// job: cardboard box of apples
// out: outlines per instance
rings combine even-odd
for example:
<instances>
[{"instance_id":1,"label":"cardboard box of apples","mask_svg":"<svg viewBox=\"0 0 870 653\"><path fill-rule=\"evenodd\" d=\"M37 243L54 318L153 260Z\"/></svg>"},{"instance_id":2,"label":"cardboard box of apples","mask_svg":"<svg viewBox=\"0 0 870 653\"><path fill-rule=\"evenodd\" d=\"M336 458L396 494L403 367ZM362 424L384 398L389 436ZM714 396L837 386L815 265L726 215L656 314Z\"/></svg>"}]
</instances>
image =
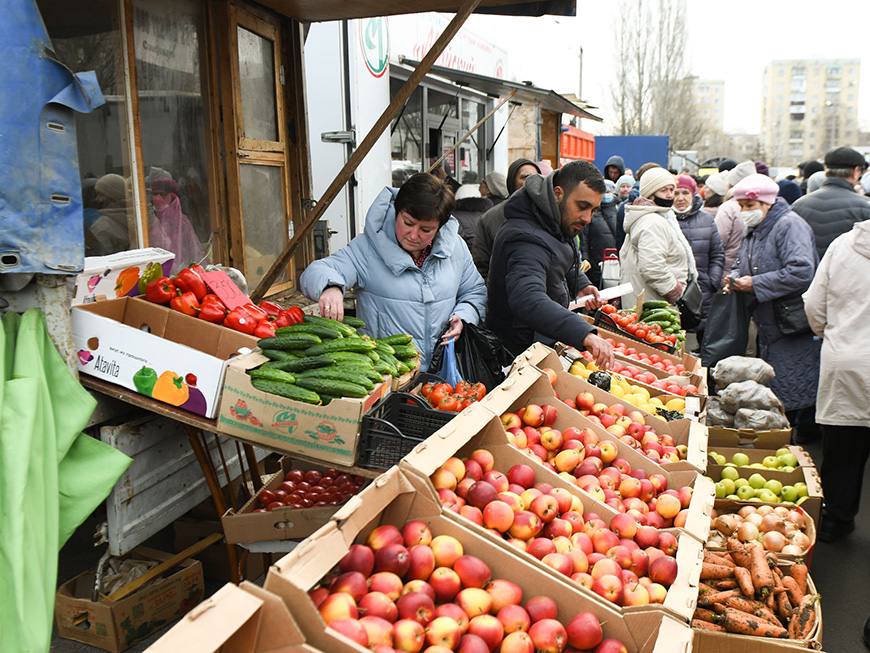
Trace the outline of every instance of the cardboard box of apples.
<instances>
[{"instance_id":1,"label":"cardboard box of apples","mask_svg":"<svg viewBox=\"0 0 870 653\"><path fill-rule=\"evenodd\" d=\"M516 371L527 368L546 374L552 386L550 392L564 405L568 405L616 436L630 446L640 449L652 460L671 470L705 471L707 466L707 431L705 426L689 419L668 422L662 418L639 409L630 403L564 371L560 358L555 351L537 342L517 358L514 367ZM503 391L507 381L484 399L495 412L500 414L510 409L503 406L493 406L493 401L503 402L508 393ZM645 444L642 438L651 429L657 437L647 436ZM635 437L641 431L640 438Z\"/></svg>"},{"instance_id":2,"label":"cardboard box of apples","mask_svg":"<svg viewBox=\"0 0 870 653\"><path fill-rule=\"evenodd\" d=\"M482 406L474 406L426 440L402 461L402 466L417 474L422 491L435 492L449 515L537 567L564 580L568 578L585 592L620 606L624 612L663 609L687 622L691 619L697 597L703 542L679 528L660 530L646 523L639 508L621 512L603 505L578 488L570 475L554 473L511 444L499 419ZM682 494L688 506L691 487L673 488L670 494L658 494L661 511L680 510L683 524L688 513L678 495ZM642 480L625 476L624 489L643 487ZM663 486L668 482L663 475L653 480Z\"/></svg>"},{"instance_id":3,"label":"cardboard box of apples","mask_svg":"<svg viewBox=\"0 0 870 653\"><path fill-rule=\"evenodd\" d=\"M532 653L539 651L595 650L599 653L666 653L690 650L691 629L660 611L621 615L616 607L592 598L554 576L545 573L443 514L437 498L410 480L403 470L393 467L337 512L333 520L269 569L264 588L284 598L311 645L329 652L337 639L360 651L500 651L504 653Z\"/></svg>"}]
</instances>

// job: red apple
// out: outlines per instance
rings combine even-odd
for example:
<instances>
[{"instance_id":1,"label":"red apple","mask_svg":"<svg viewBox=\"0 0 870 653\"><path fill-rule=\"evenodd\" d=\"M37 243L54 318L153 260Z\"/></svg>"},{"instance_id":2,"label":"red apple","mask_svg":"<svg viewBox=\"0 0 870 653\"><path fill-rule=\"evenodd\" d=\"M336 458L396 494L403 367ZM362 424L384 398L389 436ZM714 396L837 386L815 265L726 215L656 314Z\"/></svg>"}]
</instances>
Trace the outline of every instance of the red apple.
<instances>
[{"instance_id":1,"label":"red apple","mask_svg":"<svg viewBox=\"0 0 870 653\"><path fill-rule=\"evenodd\" d=\"M328 625L335 621L340 620L357 619L359 615L355 601L350 594L342 592L329 595L321 604L319 608L319 612L325 623Z\"/></svg>"},{"instance_id":2,"label":"red apple","mask_svg":"<svg viewBox=\"0 0 870 653\"><path fill-rule=\"evenodd\" d=\"M525 510L515 514L513 524L510 529L509 532L512 537L524 540L528 540L537 535L541 530L543 525L540 519L535 513Z\"/></svg>"},{"instance_id":3,"label":"red apple","mask_svg":"<svg viewBox=\"0 0 870 653\"><path fill-rule=\"evenodd\" d=\"M570 646L580 650L592 649L602 642L603 636L603 631L600 623L597 617L591 612L584 612L575 616L566 626L567 639Z\"/></svg>"},{"instance_id":4,"label":"red apple","mask_svg":"<svg viewBox=\"0 0 870 653\"><path fill-rule=\"evenodd\" d=\"M433 538L431 545L437 567L452 567L456 560L463 555L463 548L461 543L454 537L447 535L440 535Z\"/></svg>"},{"instance_id":5,"label":"red apple","mask_svg":"<svg viewBox=\"0 0 870 653\"><path fill-rule=\"evenodd\" d=\"M375 572L389 571L394 573L399 576L404 576L408 571L410 563L408 551L403 544L391 543L377 550L375 554Z\"/></svg>"},{"instance_id":6,"label":"red apple","mask_svg":"<svg viewBox=\"0 0 870 653\"><path fill-rule=\"evenodd\" d=\"M499 653L535 653L535 646L531 638L526 631L517 631L507 635L502 642Z\"/></svg>"},{"instance_id":7,"label":"red apple","mask_svg":"<svg viewBox=\"0 0 870 653\"><path fill-rule=\"evenodd\" d=\"M368 582L370 592L380 592L384 594L393 601L397 600L400 595L404 585L400 577L394 573L390 572L379 572L371 576Z\"/></svg>"},{"instance_id":8,"label":"red apple","mask_svg":"<svg viewBox=\"0 0 870 653\"><path fill-rule=\"evenodd\" d=\"M424 625L428 624L434 617L435 606L431 597L426 594L417 592L403 595L397 600L396 605L400 619L412 619Z\"/></svg>"},{"instance_id":9,"label":"red apple","mask_svg":"<svg viewBox=\"0 0 870 653\"><path fill-rule=\"evenodd\" d=\"M530 510L539 517L542 522L547 523L556 518L559 513L559 506L558 501L555 497L545 494L536 498L530 506Z\"/></svg>"},{"instance_id":10,"label":"red apple","mask_svg":"<svg viewBox=\"0 0 870 653\"><path fill-rule=\"evenodd\" d=\"M564 650L567 640L567 634L563 625L555 619L543 619L532 624L528 632L536 651L540 653L560 653Z\"/></svg>"},{"instance_id":11,"label":"red apple","mask_svg":"<svg viewBox=\"0 0 870 653\"><path fill-rule=\"evenodd\" d=\"M546 555L542 560L544 564L567 576L574 574L574 564L572 559L566 554L554 552Z\"/></svg>"},{"instance_id":12,"label":"red apple","mask_svg":"<svg viewBox=\"0 0 870 653\"><path fill-rule=\"evenodd\" d=\"M415 620L407 619L403 619L393 624L393 637L394 647L399 651L410 653L418 653L422 648L425 642L425 631L423 626Z\"/></svg>"},{"instance_id":13,"label":"red apple","mask_svg":"<svg viewBox=\"0 0 870 653\"><path fill-rule=\"evenodd\" d=\"M475 617L470 620L467 637L472 636L476 636L481 639L485 644L487 652L495 649L501 642L504 636L504 630L502 625L498 618L489 614L484 614Z\"/></svg>"},{"instance_id":14,"label":"red apple","mask_svg":"<svg viewBox=\"0 0 870 653\"><path fill-rule=\"evenodd\" d=\"M360 624L364 627L367 638L367 642L363 646L373 647L378 646L383 646L392 647L393 643L393 623L377 616L366 615L359 620Z\"/></svg>"},{"instance_id":15,"label":"red apple","mask_svg":"<svg viewBox=\"0 0 870 653\"><path fill-rule=\"evenodd\" d=\"M458 574L452 569L447 567L438 567L432 573L428 581L435 592L436 596L436 602L441 603L451 601L458 593L461 589L461 581Z\"/></svg>"},{"instance_id":16,"label":"red apple","mask_svg":"<svg viewBox=\"0 0 870 653\"><path fill-rule=\"evenodd\" d=\"M432 539L432 534L427 524L420 520L413 520L406 523L401 530L404 545L409 549L413 546L418 544L427 545L431 543ZM455 460L461 463L458 459L450 459Z\"/></svg>"},{"instance_id":17,"label":"red apple","mask_svg":"<svg viewBox=\"0 0 870 653\"><path fill-rule=\"evenodd\" d=\"M617 575L606 574L594 580L592 590L604 598L614 603L619 603L622 597L623 587L621 577Z\"/></svg>"},{"instance_id":18,"label":"red apple","mask_svg":"<svg viewBox=\"0 0 870 653\"><path fill-rule=\"evenodd\" d=\"M488 613L492 605L492 596L482 588L470 587L460 591L456 598L456 602L466 613L471 619L478 615Z\"/></svg>"},{"instance_id":19,"label":"red apple","mask_svg":"<svg viewBox=\"0 0 870 653\"><path fill-rule=\"evenodd\" d=\"M403 544L403 539L402 534L397 527L390 525L383 525L375 528L369 535L367 539L367 543L375 552L389 544Z\"/></svg>"},{"instance_id":20,"label":"red apple","mask_svg":"<svg viewBox=\"0 0 870 653\"><path fill-rule=\"evenodd\" d=\"M339 575L330 585L330 590L332 593L343 592L352 596L356 604L368 593L368 586L367 579L361 572L353 571Z\"/></svg>"},{"instance_id":21,"label":"red apple","mask_svg":"<svg viewBox=\"0 0 870 653\"><path fill-rule=\"evenodd\" d=\"M524 464L515 464L508 471L507 476L510 483L516 483L524 488L528 488L534 485L536 477L535 473L531 466Z\"/></svg>"},{"instance_id":22,"label":"red apple","mask_svg":"<svg viewBox=\"0 0 870 653\"><path fill-rule=\"evenodd\" d=\"M501 533L505 533L510 529L514 522L515 512L511 505L505 502L498 500L494 500L486 505L483 509L483 523L486 528L497 530ZM518 506L520 505L518 498Z\"/></svg>"},{"instance_id":23,"label":"red apple","mask_svg":"<svg viewBox=\"0 0 870 653\"><path fill-rule=\"evenodd\" d=\"M649 577L654 583L658 583L666 587L672 585L677 576L677 562L673 557L666 555L656 560L651 562L649 568Z\"/></svg>"},{"instance_id":24,"label":"red apple","mask_svg":"<svg viewBox=\"0 0 870 653\"><path fill-rule=\"evenodd\" d=\"M366 577L371 575L374 567L374 551L369 546L358 544L353 544L339 563L339 570L342 572L357 571L361 573Z\"/></svg>"},{"instance_id":25,"label":"red apple","mask_svg":"<svg viewBox=\"0 0 870 653\"><path fill-rule=\"evenodd\" d=\"M356 619L338 619L329 623L329 627L347 637L361 646L367 647L369 643L368 634L362 623Z\"/></svg>"},{"instance_id":26,"label":"red apple","mask_svg":"<svg viewBox=\"0 0 870 653\"><path fill-rule=\"evenodd\" d=\"M547 619L557 619L558 615L558 607L554 600L549 597L541 595L530 598L526 603L525 608L533 624L539 621Z\"/></svg>"},{"instance_id":27,"label":"red apple","mask_svg":"<svg viewBox=\"0 0 870 653\"><path fill-rule=\"evenodd\" d=\"M456 560L453 567L454 571L459 575L463 587L484 588L490 580L491 574L490 568L481 560L474 556L464 555Z\"/></svg>"},{"instance_id":28,"label":"red apple","mask_svg":"<svg viewBox=\"0 0 870 653\"><path fill-rule=\"evenodd\" d=\"M359 611L365 615L368 616L381 618L389 622L393 622L397 619L398 611L394 602L385 594L381 592L370 592L363 597L359 603Z\"/></svg>"}]
</instances>

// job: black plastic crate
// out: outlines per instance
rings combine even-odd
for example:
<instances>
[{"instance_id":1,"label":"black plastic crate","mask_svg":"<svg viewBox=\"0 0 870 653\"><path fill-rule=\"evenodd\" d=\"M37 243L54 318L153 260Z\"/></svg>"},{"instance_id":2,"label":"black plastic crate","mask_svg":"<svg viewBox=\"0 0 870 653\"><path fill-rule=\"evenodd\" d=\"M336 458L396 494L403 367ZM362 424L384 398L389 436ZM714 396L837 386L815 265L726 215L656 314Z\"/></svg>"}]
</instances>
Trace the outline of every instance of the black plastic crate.
<instances>
[{"instance_id":1,"label":"black plastic crate","mask_svg":"<svg viewBox=\"0 0 870 653\"><path fill-rule=\"evenodd\" d=\"M395 392L388 395L380 401L362 418L358 451L358 465L369 468L380 469L387 469L396 464L418 444L433 434L455 417L456 413L436 410L430 407L424 398L406 392Z\"/></svg>"},{"instance_id":2,"label":"black plastic crate","mask_svg":"<svg viewBox=\"0 0 870 653\"><path fill-rule=\"evenodd\" d=\"M445 380L437 375L427 372L418 372L415 376L404 385L398 388L398 391L409 392L418 386L431 382L434 383L446 383Z\"/></svg>"},{"instance_id":3,"label":"black plastic crate","mask_svg":"<svg viewBox=\"0 0 870 653\"><path fill-rule=\"evenodd\" d=\"M595 312L594 321L595 326L601 326L622 336L650 347L655 348L669 354L676 354L677 347L666 343L650 343L643 339L637 337L624 329L614 321L611 316L599 310Z\"/></svg>"}]
</instances>

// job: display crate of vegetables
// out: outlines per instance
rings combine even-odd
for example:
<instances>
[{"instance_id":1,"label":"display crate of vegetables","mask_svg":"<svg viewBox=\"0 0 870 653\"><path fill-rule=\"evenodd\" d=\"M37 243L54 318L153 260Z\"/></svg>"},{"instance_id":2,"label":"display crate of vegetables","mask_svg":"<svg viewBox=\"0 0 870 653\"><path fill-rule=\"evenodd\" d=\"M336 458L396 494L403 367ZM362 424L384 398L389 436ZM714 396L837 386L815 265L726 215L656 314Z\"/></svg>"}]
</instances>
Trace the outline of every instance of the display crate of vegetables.
<instances>
[{"instance_id":1,"label":"display crate of vegetables","mask_svg":"<svg viewBox=\"0 0 870 653\"><path fill-rule=\"evenodd\" d=\"M381 398L391 391L393 378L418 367L419 355L409 334L398 334L376 340L360 333L363 323L355 318L346 318L343 322L306 315L301 323L278 328L275 336L259 340L260 351L240 359L228 369L222 398L219 425L222 430L263 443L277 450L302 453L340 464L353 465L355 460L361 417Z\"/></svg>"},{"instance_id":2,"label":"display crate of vegetables","mask_svg":"<svg viewBox=\"0 0 870 653\"><path fill-rule=\"evenodd\" d=\"M345 503L367 483L367 479L333 469L298 463L287 457L280 460L281 470L266 479L261 490L237 511L231 508L222 516L221 520L227 542L238 543L305 538L327 523L338 508Z\"/></svg>"},{"instance_id":3,"label":"display crate of vegetables","mask_svg":"<svg viewBox=\"0 0 870 653\"><path fill-rule=\"evenodd\" d=\"M710 532L706 546L707 550L718 551L726 550L728 538L736 538L740 543L760 545L765 552L783 560L811 559L816 539L815 521L801 507L780 505L776 506L764 504L747 504L734 501L717 499L714 505Z\"/></svg>"},{"instance_id":4,"label":"display crate of vegetables","mask_svg":"<svg viewBox=\"0 0 870 653\"><path fill-rule=\"evenodd\" d=\"M692 623L692 627L721 637L722 650L727 650L727 637L776 639L818 650L822 645L821 600L811 579L806 565L801 562L788 563L780 561L757 545L743 544L735 538L728 538L726 551L716 553L709 551L705 553L697 608Z\"/></svg>"},{"instance_id":5,"label":"display crate of vegetables","mask_svg":"<svg viewBox=\"0 0 870 653\"><path fill-rule=\"evenodd\" d=\"M614 305L607 304L595 313L595 323L609 328L640 342L669 353L681 351L685 337L685 332L680 325L679 310L663 301L649 301L644 303L640 314L631 309L618 310Z\"/></svg>"}]
</instances>

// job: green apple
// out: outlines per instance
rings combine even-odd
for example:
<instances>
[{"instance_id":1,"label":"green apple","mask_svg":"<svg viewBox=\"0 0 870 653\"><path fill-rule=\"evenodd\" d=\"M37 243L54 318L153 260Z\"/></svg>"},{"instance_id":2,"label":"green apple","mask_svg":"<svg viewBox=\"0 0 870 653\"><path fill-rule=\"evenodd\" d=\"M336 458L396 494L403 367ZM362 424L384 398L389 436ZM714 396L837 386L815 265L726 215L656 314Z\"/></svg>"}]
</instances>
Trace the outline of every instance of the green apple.
<instances>
[{"instance_id":1,"label":"green apple","mask_svg":"<svg viewBox=\"0 0 870 653\"><path fill-rule=\"evenodd\" d=\"M742 500L748 500L754 497L756 492L750 485L743 485L737 489L737 493L738 497Z\"/></svg>"},{"instance_id":2,"label":"green apple","mask_svg":"<svg viewBox=\"0 0 870 653\"><path fill-rule=\"evenodd\" d=\"M749 464L749 457L747 454L738 452L732 456L732 461L735 465L740 466L745 466Z\"/></svg>"},{"instance_id":3,"label":"green apple","mask_svg":"<svg viewBox=\"0 0 870 653\"><path fill-rule=\"evenodd\" d=\"M718 465L723 465L727 464L727 460L725 456L719 453L715 454L714 459Z\"/></svg>"},{"instance_id":4,"label":"green apple","mask_svg":"<svg viewBox=\"0 0 870 653\"><path fill-rule=\"evenodd\" d=\"M735 486L738 489L749 484L748 480L744 478L739 478L734 480Z\"/></svg>"},{"instance_id":5,"label":"green apple","mask_svg":"<svg viewBox=\"0 0 870 653\"><path fill-rule=\"evenodd\" d=\"M736 494L731 494L726 496L726 499L733 500L738 500L741 498Z\"/></svg>"},{"instance_id":6,"label":"green apple","mask_svg":"<svg viewBox=\"0 0 870 653\"><path fill-rule=\"evenodd\" d=\"M791 466L784 466L780 468L780 470L786 473L790 473L794 471L795 468Z\"/></svg>"},{"instance_id":7,"label":"green apple","mask_svg":"<svg viewBox=\"0 0 870 653\"><path fill-rule=\"evenodd\" d=\"M807 501L809 497L807 496L803 496L798 500L796 505L799 506L800 506L806 501Z\"/></svg>"},{"instance_id":8,"label":"green apple","mask_svg":"<svg viewBox=\"0 0 870 653\"><path fill-rule=\"evenodd\" d=\"M716 498L724 498L728 494L725 488L722 484L722 481L718 481L720 482L715 483L715 494Z\"/></svg>"},{"instance_id":9,"label":"green apple","mask_svg":"<svg viewBox=\"0 0 870 653\"><path fill-rule=\"evenodd\" d=\"M766 503L779 503L779 498L775 493L770 490L766 488L761 488L755 495L762 501Z\"/></svg>"},{"instance_id":10,"label":"green apple","mask_svg":"<svg viewBox=\"0 0 870 653\"><path fill-rule=\"evenodd\" d=\"M739 473L737 469L733 467L724 467L721 473L721 479L728 479L733 481L739 478Z\"/></svg>"},{"instance_id":11,"label":"green apple","mask_svg":"<svg viewBox=\"0 0 870 653\"><path fill-rule=\"evenodd\" d=\"M751 463L748 467L756 469L767 469L767 468L764 464L757 462L755 463Z\"/></svg>"},{"instance_id":12,"label":"green apple","mask_svg":"<svg viewBox=\"0 0 870 653\"><path fill-rule=\"evenodd\" d=\"M752 488L758 490L765 486L766 480L761 474L755 473L750 476L748 480L749 484Z\"/></svg>"},{"instance_id":13,"label":"green apple","mask_svg":"<svg viewBox=\"0 0 870 653\"><path fill-rule=\"evenodd\" d=\"M784 501L795 503L798 500L799 496L796 488L792 485L783 486L781 493L781 496Z\"/></svg>"},{"instance_id":14,"label":"green apple","mask_svg":"<svg viewBox=\"0 0 870 653\"><path fill-rule=\"evenodd\" d=\"M786 452L788 453L778 455L776 457L779 462L780 466L788 466L793 468L798 466L798 461L796 456L790 452Z\"/></svg>"},{"instance_id":15,"label":"green apple","mask_svg":"<svg viewBox=\"0 0 870 653\"><path fill-rule=\"evenodd\" d=\"M736 489L736 485L734 481L730 479L723 479L718 482L725 488L727 494L731 494L735 493Z\"/></svg>"},{"instance_id":16,"label":"green apple","mask_svg":"<svg viewBox=\"0 0 870 653\"><path fill-rule=\"evenodd\" d=\"M777 457L782 455L791 453L790 449L787 447L783 447L776 450L775 454Z\"/></svg>"},{"instance_id":17,"label":"green apple","mask_svg":"<svg viewBox=\"0 0 870 653\"><path fill-rule=\"evenodd\" d=\"M798 482L794 484L794 486L798 493L799 497L808 497L808 488L804 482Z\"/></svg>"},{"instance_id":18,"label":"green apple","mask_svg":"<svg viewBox=\"0 0 870 653\"><path fill-rule=\"evenodd\" d=\"M779 459L775 456L765 456L762 461L762 466L770 468L775 468L779 466Z\"/></svg>"},{"instance_id":19,"label":"green apple","mask_svg":"<svg viewBox=\"0 0 870 653\"><path fill-rule=\"evenodd\" d=\"M765 482L764 487L770 491L775 495L779 496L783 488L782 484L779 480L775 479L771 479Z\"/></svg>"}]
</instances>

